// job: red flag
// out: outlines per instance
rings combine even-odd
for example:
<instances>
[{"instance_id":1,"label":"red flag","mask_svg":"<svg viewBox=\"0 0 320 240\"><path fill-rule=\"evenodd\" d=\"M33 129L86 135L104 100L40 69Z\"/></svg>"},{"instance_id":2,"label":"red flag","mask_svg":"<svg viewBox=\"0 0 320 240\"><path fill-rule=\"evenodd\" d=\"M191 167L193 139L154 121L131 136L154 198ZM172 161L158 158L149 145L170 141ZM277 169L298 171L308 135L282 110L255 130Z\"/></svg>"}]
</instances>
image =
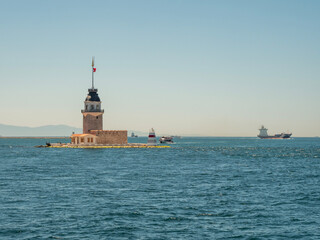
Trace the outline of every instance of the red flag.
<instances>
[{"instance_id":1,"label":"red flag","mask_svg":"<svg viewBox=\"0 0 320 240\"><path fill-rule=\"evenodd\" d=\"M93 68L93 72L96 72L96 68Z\"/></svg>"}]
</instances>

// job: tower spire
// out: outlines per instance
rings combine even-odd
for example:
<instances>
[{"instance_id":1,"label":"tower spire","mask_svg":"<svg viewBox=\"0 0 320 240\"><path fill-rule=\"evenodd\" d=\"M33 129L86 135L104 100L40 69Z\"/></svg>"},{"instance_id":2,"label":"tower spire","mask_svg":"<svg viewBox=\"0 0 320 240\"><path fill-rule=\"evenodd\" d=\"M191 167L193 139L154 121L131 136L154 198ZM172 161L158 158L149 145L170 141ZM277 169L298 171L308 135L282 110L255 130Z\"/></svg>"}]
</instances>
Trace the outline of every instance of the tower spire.
<instances>
[{"instance_id":1,"label":"tower spire","mask_svg":"<svg viewBox=\"0 0 320 240\"><path fill-rule=\"evenodd\" d=\"M92 89L94 89L94 72L96 72L96 68L94 68L94 55L92 58Z\"/></svg>"}]
</instances>

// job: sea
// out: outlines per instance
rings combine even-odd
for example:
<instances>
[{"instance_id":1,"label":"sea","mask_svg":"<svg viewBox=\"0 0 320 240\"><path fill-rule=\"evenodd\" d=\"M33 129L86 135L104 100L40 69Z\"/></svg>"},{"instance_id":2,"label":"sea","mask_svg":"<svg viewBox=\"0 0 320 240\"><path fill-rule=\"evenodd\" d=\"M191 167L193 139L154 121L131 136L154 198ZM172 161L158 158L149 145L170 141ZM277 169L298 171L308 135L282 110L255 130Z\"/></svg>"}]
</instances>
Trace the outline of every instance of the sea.
<instances>
[{"instance_id":1,"label":"sea","mask_svg":"<svg viewBox=\"0 0 320 240\"><path fill-rule=\"evenodd\" d=\"M251 138L197 137L175 138L171 148L155 149L67 149L35 148L34 146L50 142L64 142L69 140L61 139L0 139L0 239L162 239L320 239L320 138L264 139ZM147 137L129 138L129 142L147 142Z\"/></svg>"}]
</instances>

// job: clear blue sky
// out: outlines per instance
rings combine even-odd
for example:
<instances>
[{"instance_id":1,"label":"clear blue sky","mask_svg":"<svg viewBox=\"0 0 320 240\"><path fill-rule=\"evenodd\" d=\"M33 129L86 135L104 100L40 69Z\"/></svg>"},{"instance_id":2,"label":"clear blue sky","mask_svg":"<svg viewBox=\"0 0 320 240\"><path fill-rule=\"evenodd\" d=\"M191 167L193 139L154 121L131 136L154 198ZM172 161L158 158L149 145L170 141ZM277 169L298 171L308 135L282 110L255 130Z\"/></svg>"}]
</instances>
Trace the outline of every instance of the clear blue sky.
<instances>
[{"instance_id":1,"label":"clear blue sky","mask_svg":"<svg viewBox=\"0 0 320 240\"><path fill-rule=\"evenodd\" d=\"M264 124L269 128L269 134L291 129L295 136L320 136L320 130L320 13L320 1L269 0L263 1L215 0L205 1L171 0L147 1L17 1L0 1L0 76L1 92L0 101L1 113L0 123L25 126L38 126L50 124L65 124L78 127L82 126L81 110L91 81L91 57L96 56L96 85L105 110L104 129L129 129L146 131L151 127L162 133L210 136L256 136L259 125Z\"/></svg>"}]
</instances>

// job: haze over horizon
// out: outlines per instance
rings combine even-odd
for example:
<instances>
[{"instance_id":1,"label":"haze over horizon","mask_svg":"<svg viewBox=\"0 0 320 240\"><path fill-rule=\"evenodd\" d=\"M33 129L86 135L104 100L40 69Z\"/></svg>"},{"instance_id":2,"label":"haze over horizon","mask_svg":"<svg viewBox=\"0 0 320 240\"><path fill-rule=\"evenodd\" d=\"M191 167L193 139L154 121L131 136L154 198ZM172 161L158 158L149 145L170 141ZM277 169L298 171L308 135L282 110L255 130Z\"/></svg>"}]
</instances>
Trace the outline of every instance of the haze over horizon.
<instances>
[{"instance_id":1,"label":"haze over horizon","mask_svg":"<svg viewBox=\"0 0 320 240\"><path fill-rule=\"evenodd\" d=\"M0 80L1 88L0 105L2 110L0 124L32 127L62 124L82 128L81 109L91 83L91 57L95 55L96 67L95 84L102 102L105 129L130 129L145 132L152 127L158 132L176 135L220 136L257 136L260 125L264 124L271 134L289 130L293 132L293 137L312 137L320 135L319 89L320 41L320 1L275 1L141 1L12 1L3 3L0 12L0 29L2 33L0 52Z\"/></svg>"}]
</instances>

